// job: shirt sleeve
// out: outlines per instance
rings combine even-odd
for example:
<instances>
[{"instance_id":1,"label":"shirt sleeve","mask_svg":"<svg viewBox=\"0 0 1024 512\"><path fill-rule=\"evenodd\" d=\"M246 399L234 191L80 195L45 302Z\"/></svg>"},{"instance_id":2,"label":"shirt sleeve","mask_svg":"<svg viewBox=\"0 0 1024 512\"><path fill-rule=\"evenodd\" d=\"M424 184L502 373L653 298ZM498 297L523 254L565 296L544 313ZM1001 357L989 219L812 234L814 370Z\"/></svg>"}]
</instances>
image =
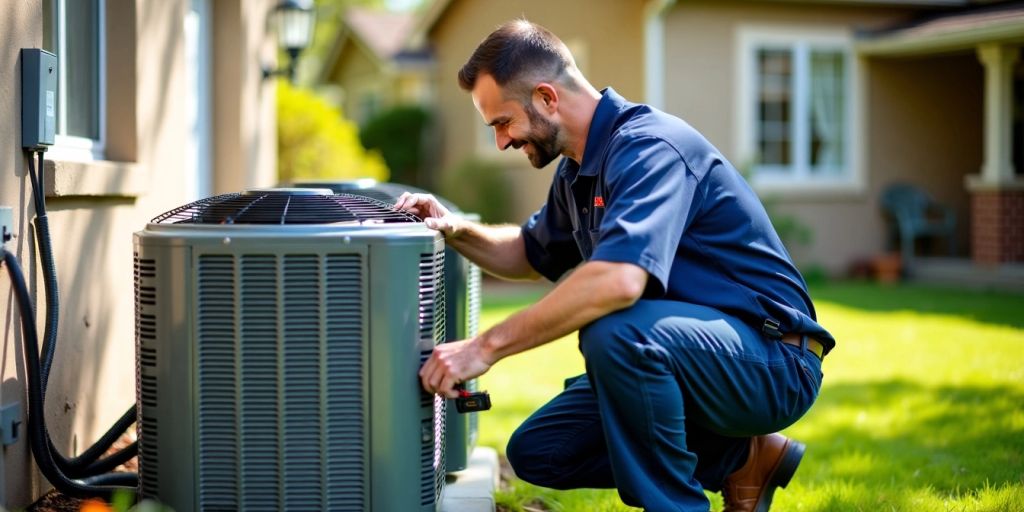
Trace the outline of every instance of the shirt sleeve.
<instances>
[{"instance_id":1,"label":"shirt sleeve","mask_svg":"<svg viewBox=\"0 0 1024 512\"><path fill-rule=\"evenodd\" d=\"M648 294L658 296L664 295L672 265L696 195L697 179L688 169L682 157L674 147L662 139L651 136L640 136L612 146L606 159L604 172L606 209L599 227L599 235L592 260L633 263L649 272Z\"/></svg>"},{"instance_id":2,"label":"shirt sleeve","mask_svg":"<svg viewBox=\"0 0 1024 512\"><path fill-rule=\"evenodd\" d=\"M558 186L560 178L556 176L552 183L546 203L528 219L521 229L524 241L526 256L531 266L539 273L553 282L558 280L564 273L578 265L583 260L572 234L572 226L565 199L559 192Z\"/></svg>"}]
</instances>

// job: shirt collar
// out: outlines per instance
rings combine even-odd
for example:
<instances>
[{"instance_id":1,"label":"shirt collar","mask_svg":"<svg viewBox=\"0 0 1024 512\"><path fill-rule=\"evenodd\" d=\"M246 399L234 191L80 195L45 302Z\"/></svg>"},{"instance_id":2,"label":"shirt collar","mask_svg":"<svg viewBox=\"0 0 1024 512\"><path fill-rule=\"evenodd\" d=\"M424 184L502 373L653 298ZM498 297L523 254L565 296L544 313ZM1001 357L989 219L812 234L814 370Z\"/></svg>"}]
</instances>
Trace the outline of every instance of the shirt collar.
<instances>
[{"instance_id":1,"label":"shirt collar","mask_svg":"<svg viewBox=\"0 0 1024 512\"><path fill-rule=\"evenodd\" d=\"M601 150L606 144L616 124L616 121L623 110L628 107L628 102L612 88L608 87L602 91L602 96L597 106L589 128L584 153L584 162L580 165L568 158L564 158L559 170L561 176L572 179L577 175L590 176L596 176L600 169L599 155Z\"/></svg>"}]
</instances>

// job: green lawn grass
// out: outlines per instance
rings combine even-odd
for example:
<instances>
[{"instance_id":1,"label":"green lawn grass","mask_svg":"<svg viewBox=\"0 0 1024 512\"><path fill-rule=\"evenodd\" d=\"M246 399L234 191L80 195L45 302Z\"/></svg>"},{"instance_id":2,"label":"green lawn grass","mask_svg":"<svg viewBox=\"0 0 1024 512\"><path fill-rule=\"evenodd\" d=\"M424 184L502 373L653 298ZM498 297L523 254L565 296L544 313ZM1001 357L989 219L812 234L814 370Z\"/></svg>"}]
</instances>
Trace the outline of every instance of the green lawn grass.
<instances>
[{"instance_id":1,"label":"green lawn grass","mask_svg":"<svg viewBox=\"0 0 1024 512\"><path fill-rule=\"evenodd\" d=\"M842 511L1024 511L1024 296L913 286L888 287L862 283L830 283L812 287L820 321L834 333L840 344L824 362L825 381L819 400L809 413L785 433L808 444L808 451L794 481L775 495L774 510ZM480 418L480 443L503 451L509 435L530 413L561 390L563 379L583 372L583 364L574 335L502 361L480 380L483 388L489 390L495 407ZM583 490L566 492L551 491L516 480L496 497L505 510L614 511L638 510L623 505L614 491ZM536 299L539 291L484 295L483 327L489 326ZM714 509L721 509L721 497L710 495Z\"/></svg>"}]
</instances>

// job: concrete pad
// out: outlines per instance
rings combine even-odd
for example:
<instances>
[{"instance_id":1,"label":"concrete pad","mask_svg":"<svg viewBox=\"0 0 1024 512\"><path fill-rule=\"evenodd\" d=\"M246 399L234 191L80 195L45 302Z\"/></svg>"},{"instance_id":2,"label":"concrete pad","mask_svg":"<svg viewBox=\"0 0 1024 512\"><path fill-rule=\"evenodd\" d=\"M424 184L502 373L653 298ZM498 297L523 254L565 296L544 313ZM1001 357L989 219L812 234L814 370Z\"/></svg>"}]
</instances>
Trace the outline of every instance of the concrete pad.
<instances>
[{"instance_id":1,"label":"concrete pad","mask_svg":"<svg viewBox=\"0 0 1024 512\"><path fill-rule=\"evenodd\" d=\"M494 494L499 482L499 463L497 453L493 448L485 447L476 447L470 455L466 469L449 474L445 489L441 501L440 512L494 512L496 508Z\"/></svg>"}]
</instances>

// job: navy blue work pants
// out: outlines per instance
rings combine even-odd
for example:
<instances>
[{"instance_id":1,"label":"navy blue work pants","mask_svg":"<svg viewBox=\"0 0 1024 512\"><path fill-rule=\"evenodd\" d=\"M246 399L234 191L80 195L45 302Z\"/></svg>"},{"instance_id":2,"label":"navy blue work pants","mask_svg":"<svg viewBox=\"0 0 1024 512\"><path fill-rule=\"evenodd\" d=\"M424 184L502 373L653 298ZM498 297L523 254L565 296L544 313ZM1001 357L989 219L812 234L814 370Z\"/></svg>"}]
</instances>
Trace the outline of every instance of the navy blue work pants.
<instances>
[{"instance_id":1,"label":"navy blue work pants","mask_svg":"<svg viewBox=\"0 0 1024 512\"><path fill-rule=\"evenodd\" d=\"M775 432L792 424L806 412L816 399L821 382L821 361L812 352L768 337L735 318L705 306L666 300L642 300L630 307L602 318L580 329L580 349L586 361L586 374L569 384L564 391L529 417L512 436L505 452L518 477L533 484L558 489L589 488L617 488L624 502L653 512L708 510L710 505L702 490L719 491L725 478L744 464L748 455L750 437Z\"/></svg>"}]
</instances>

